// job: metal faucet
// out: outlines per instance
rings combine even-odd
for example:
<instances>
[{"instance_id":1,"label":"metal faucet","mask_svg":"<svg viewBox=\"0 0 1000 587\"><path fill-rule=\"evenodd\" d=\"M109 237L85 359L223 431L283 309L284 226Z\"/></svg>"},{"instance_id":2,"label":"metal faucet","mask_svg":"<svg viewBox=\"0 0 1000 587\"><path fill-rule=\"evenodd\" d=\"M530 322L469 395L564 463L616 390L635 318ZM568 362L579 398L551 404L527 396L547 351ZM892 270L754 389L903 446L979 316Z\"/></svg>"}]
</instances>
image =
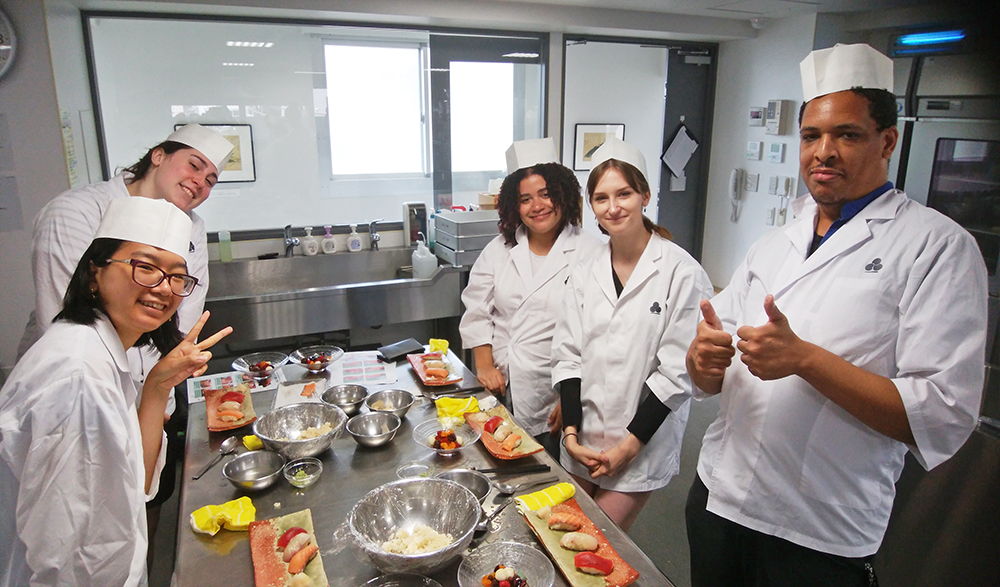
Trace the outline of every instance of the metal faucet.
<instances>
[{"instance_id":1,"label":"metal faucet","mask_svg":"<svg viewBox=\"0 0 1000 587\"><path fill-rule=\"evenodd\" d=\"M369 225L370 243L370 250L375 251L379 250L378 244L380 240L380 235L376 231L376 224L384 219L372 220Z\"/></svg>"},{"instance_id":2,"label":"metal faucet","mask_svg":"<svg viewBox=\"0 0 1000 587\"><path fill-rule=\"evenodd\" d=\"M283 232L285 251L285 258L293 257L294 247L300 245L300 240L296 237L292 237L291 232L292 226L289 224L284 227Z\"/></svg>"}]
</instances>

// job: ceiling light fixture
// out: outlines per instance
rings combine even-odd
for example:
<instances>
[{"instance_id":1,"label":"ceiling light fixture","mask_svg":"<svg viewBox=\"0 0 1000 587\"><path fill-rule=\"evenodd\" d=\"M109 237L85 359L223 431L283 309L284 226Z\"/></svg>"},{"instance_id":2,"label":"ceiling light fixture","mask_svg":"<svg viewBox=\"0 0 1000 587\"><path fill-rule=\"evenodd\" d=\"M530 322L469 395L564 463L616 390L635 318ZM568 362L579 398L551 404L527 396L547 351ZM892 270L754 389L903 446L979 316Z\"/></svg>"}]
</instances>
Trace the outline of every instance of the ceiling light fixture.
<instances>
[{"instance_id":1,"label":"ceiling light fixture","mask_svg":"<svg viewBox=\"0 0 1000 587\"><path fill-rule=\"evenodd\" d=\"M897 40L897 44L907 46L917 46L955 42L963 40L965 35L963 30L950 30L948 31L940 31L902 35Z\"/></svg>"},{"instance_id":2,"label":"ceiling light fixture","mask_svg":"<svg viewBox=\"0 0 1000 587\"><path fill-rule=\"evenodd\" d=\"M269 48L273 47L274 43L272 42L262 42L240 41L227 41L225 46L234 47L263 48Z\"/></svg>"},{"instance_id":3,"label":"ceiling light fixture","mask_svg":"<svg viewBox=\"0 0 1000 587\"><path fill-rule=\"evenodd\" d=\"M538 58L540 54L536 53L520 53L514 52L516 53L510 53L502 55L502 57L509 58Z\"/></svg>"},{"instance_id":4,"label":"ceiling light fixture","mask_svg":"<svg viewBox=\"0 0 1000 587\"><path fill-rule=\"evenodd\" d=\"M252 67L256 64L253 63L239 62L223 62L222 65L229 67Z\"/></svg>"}]
</instances>

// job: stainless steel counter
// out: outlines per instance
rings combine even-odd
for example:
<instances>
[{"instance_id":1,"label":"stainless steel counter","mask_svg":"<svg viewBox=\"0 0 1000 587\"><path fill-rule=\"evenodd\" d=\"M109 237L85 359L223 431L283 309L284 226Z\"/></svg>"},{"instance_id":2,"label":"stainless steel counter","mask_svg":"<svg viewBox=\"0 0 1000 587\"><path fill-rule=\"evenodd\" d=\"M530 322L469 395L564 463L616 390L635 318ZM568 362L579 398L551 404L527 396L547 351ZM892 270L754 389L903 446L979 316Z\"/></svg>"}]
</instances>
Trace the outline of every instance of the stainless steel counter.
<instances>
[{"instance_id":1,"label":"stainless steel counter","mask_svg":"<svg viewBox=\"0 0 1000 587\"><path fill-rule=\"evenodd\" d=\"M436 415L432 400L419 396L391 444L371 450L358 446L346 432L320 458L325 468L318 484L300 491L282 480L263 492L249 494L257 510L257 519L267 519L310 507L330 586L355 587L380 574L352 541L345 517L358 499L375 487L395 479L398 465L416 460L431 465L436 471L464 467L498 467L539 463L549 464L562 480L570 480L569 474L544 452L514 461L495 460L479 442L453 457L441 457L412 441L413 426ZM191 512L205 505L222 503L242 495L221 476L221 462L196 482L190 477L210 460L226 436L252 434L251 427L220 433L207 432L204 403L191 406L186 439L186 458L181 489L175 570L177 586L253 586L253 573L247 532L220 531L214 538L194 533L188 522ZM623 532L600 509L590 497L578 491L577 501L624 559L640 572L635 587L668 586L672 584ZM512 504L492 522L490 530L471 544L472 548L484 543L507 540L532 544L542 548ZM485 394L472 372L463 367L463 383L439 390L422 386L405 359L397 365L398 382L390 386L374 386L373 390L389 387L409 390L421 396L424 391L451 391ZM456 587L459 560L432 577L446 587ZM259 416L269 410L274 392L263 392L252 395L256 412ZM307 372L295 364L282 367L287 379L303 379ZM495 489L486 499L483 506L489 513L499 501ZM562 587L568 585L557 569L555 585Z\"/></svg>"}]
</instances>

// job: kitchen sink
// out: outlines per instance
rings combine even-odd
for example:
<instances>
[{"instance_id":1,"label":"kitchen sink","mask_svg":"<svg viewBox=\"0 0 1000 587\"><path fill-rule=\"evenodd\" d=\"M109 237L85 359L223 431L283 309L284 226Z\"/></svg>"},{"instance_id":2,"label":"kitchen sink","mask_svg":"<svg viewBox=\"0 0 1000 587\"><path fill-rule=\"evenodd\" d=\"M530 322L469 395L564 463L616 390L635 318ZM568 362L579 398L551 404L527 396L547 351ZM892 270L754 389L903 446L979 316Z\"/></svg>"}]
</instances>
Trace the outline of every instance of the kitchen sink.
<instances>
[{"instance_id":1,"label":"kitchen sink","mask_svg":"<svg viewBox=\"0 0 1000 587\"><path fill-rule=\"evenodd\" d=\"M450 266L440 266L430 278L414 279L410 268L412 248L398 248L362 252L260 260L242 260L226 263L209 263L210 284L205 307L213 313L204 331L213 332L227 325L233 326L234 332L226 338L229 343L248 343L275 338L443 318L461 315L460 288L460 270Z\"/></svg>"}]
</instances>

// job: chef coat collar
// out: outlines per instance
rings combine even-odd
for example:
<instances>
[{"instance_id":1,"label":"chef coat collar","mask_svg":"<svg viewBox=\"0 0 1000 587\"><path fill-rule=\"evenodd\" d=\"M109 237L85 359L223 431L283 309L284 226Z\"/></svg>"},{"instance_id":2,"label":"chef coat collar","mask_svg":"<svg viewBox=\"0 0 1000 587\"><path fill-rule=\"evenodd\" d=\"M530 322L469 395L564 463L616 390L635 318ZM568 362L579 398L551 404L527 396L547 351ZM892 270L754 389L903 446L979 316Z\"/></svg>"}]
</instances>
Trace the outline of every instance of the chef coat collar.
<instances>
[{"instance_id":1,"label":"chef coat collar","mask_svg":"<svg viewBox=\"0 0 1000 587\"><path fill-rule=\"evenodd\" d=\"M98 334L112 358L118 371L125 374L131 380L131 373L126 353L126 349L124 349L119 335L113 324L108 316L102 312L97 312L98 317L93 327ZM130 390L126 389L126 399L130 402L134 401L135 389ZM130 395L134 397L127 397Z\"/></svg>"},{"instance_id":2,"label":"chef coat collar","mask_svg":"<svg viewBox=\"0 0 1000 587\"><path fill-rule=\"evenodd\" d=\"M840 216L829 228L819 243L820 246L825 242L838 230L877 198L893 188L892 182L888 181L862 198L845 203L842 207Z\"/></svg>"}]
</instances>

